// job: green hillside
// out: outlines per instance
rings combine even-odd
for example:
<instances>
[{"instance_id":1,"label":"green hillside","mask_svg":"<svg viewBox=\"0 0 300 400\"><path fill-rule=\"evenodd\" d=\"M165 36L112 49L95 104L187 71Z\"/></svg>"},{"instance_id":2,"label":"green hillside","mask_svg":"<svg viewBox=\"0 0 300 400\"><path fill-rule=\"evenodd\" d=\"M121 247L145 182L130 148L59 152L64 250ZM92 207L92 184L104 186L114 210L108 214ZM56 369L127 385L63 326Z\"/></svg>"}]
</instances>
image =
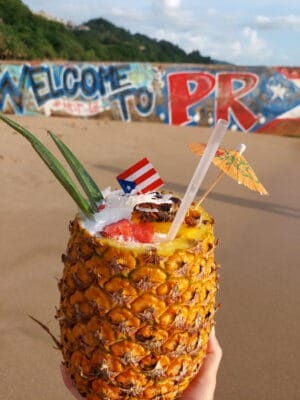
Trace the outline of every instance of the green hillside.
<instances>
[{"instance_id":1,"label":"green hillside","mask_svg":"<svg viewBox=\"0 0 300 400\"><path fill-rule=\"evenodd\" d=\"M66 26L61 23L48 20L43 17L33 14L28 7L19 0L0 0L0 60L34 60L38 59L45 60L94 61L125 61L132 62L136 61L149 62L184 63L199 63L206 64L215 62L209 57L203 57L197 50L188 54L179 47L167 41L153 39L141 34L132 34L127 30L116 26L103 18L92 19L84 24L85 28Z\"/></svg>"}]
</instances>

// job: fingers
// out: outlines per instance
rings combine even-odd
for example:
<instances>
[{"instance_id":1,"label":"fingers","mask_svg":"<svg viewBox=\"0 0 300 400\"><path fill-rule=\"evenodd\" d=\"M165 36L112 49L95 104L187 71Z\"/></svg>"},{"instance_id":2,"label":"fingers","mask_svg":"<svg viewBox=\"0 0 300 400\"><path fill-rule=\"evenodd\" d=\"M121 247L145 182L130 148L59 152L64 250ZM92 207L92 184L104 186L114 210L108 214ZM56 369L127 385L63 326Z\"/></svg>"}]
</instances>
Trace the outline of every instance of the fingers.
<instances>
[{"instance_id":1,"label":"fingers","mask_svg":"<svg viewBox=\"0 0 300 400\"><path fill-rule=\"evenodd\" d=\"M84 400L84 399L78 392L74 386L72 381L67 372L62 363L60 367L64 383L67 388L77 400Z\"/></svg>"},{"instance_id":2,"label":"fingers","mask_svg":"<svg viewBox=\"0 0 300 400\"><path fill-rule=\"evenodd\" d=\"M222 356L222 350L218 341L215 335L215 329L213 328L210 335L208 343L207 354L202 366L198 374L189 387L184 393L181 400L213 400L215 391L217 374ZM69 376L66 371L65 367L61 364L61 372L65 385L77 400L84 400L75 388Z\"/></svg>"},{"instance_id":3,"label":"fingers","mask_svg":"<svg viewBox=\"0 0 300 400\"><path fill-rule=\"evenodd\" d=\"M222 357L222 350L220 345L216 337L215 333L215 329L213 326L210 336L208 344L207 355L205 359L204 363L201 369L201 380L209 380L213 378L214 378L215 381L219 367Z\"/></svg>"},{"instance_id":4,"label":"fingers","mask_svg":"<svg viewBox=\"0 0 300 400\"><path fill-rule=\"evenodd\" d=\"M182 400L213 400L215 391L217 374L222 356L222 350L218 341L215 335L215 329L213 328L210 335L207 351L207 355L200 370L198 374L192 382L188 389L183 394Z\"/></svg>"}]
</instances>

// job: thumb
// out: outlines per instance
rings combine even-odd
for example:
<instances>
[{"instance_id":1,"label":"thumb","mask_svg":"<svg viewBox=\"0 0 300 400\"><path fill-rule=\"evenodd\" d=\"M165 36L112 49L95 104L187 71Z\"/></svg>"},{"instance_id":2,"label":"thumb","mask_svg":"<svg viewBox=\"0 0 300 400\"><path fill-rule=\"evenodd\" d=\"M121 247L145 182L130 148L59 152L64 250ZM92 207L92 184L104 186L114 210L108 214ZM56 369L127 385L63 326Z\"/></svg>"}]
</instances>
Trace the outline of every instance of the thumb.
<instances>
[{"instance_id":1,"label":"thumb","mask_svg":"<svg viewBox=\"0 0 300 400\"><path fill-rule=\"evenodd\" d=\"M208 343L207 354L202 366L199 372L183 395L182 400L213 400L216 385L216 381L217 375L218 370L222 356L222 350L218 341L215 335L215 329L213 328L210 335Z\"/></svg>"},{"instance_id":2,"label":"thumb","mask_svg":"<svg viewBox=\"0 0 300 400\"><path fill-rule=\"evenodd\" d=\"M61 364L60 368L64 383L67 388L77 400L84 400L84 399L79 393L76 389L64 366Z\"/></svg>"},{"instance_id":3,"label":"thumb","mask_svg":"<svg viewBox=\"0 0 300 400\"><path fill-rule=\"evenodd\" d=\"M199 377L202 381L216 380L217 374L222 357L222 350L220 345L216 337L215 332L215 328L213 327L209 338L206 358L205 359L203 365L200 370Z\"/></svg>"}]
</instances>

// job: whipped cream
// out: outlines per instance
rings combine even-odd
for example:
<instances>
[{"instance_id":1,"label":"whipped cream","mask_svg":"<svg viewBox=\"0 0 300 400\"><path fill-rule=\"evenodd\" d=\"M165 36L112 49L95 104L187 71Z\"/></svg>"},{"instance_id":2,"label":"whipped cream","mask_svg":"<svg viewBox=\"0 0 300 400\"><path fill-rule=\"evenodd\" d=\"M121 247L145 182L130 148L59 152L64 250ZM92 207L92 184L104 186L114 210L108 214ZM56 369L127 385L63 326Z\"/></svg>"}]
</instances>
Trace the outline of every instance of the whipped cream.
<instances>
[{"instance_id":1,"label":"whipped cream","mask_svg":"<svg viewBox=\"0 0 300 400\"><path fill-rule=\"evenodd\" d=\"M102 192L104 199L103 208L93 215L93 219L89 219L82 215L81 220L82 226L92 235L100 236L102 231L106 225L117 222L123 219L130 219L134 207L140 203L148 203L146 202L157 204L168 203L172 203L171 198L175 196L171 193L152 192L144 194L134 193L126 194L121 190L111 190L111 188L107 188Z\"/></svg>"}]
</instances>

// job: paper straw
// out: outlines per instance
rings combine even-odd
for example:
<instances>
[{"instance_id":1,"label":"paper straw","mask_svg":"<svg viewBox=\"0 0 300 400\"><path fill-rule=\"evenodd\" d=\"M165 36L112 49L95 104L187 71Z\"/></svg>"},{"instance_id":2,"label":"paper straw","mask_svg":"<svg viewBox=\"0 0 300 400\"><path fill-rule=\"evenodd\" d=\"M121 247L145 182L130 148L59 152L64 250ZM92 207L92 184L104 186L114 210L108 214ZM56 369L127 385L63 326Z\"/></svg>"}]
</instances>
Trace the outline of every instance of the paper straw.
<instances>
[{"instance_id":1,"label":"paper straw","mask_svg":"<svg viewBox=\"0 0 300 400\"><path fill-rule=\"evenodd\" d=\"M225 134L226 130L228 126L228 122L221 119L217 121L217 122L214 130L209 140L205 151L198 164L184 196L168 233L166 240L172 240L175 238L178 231L182 223L189 208L195 197L211 163L220 144Z\"/></svg>"}]
</instances>

